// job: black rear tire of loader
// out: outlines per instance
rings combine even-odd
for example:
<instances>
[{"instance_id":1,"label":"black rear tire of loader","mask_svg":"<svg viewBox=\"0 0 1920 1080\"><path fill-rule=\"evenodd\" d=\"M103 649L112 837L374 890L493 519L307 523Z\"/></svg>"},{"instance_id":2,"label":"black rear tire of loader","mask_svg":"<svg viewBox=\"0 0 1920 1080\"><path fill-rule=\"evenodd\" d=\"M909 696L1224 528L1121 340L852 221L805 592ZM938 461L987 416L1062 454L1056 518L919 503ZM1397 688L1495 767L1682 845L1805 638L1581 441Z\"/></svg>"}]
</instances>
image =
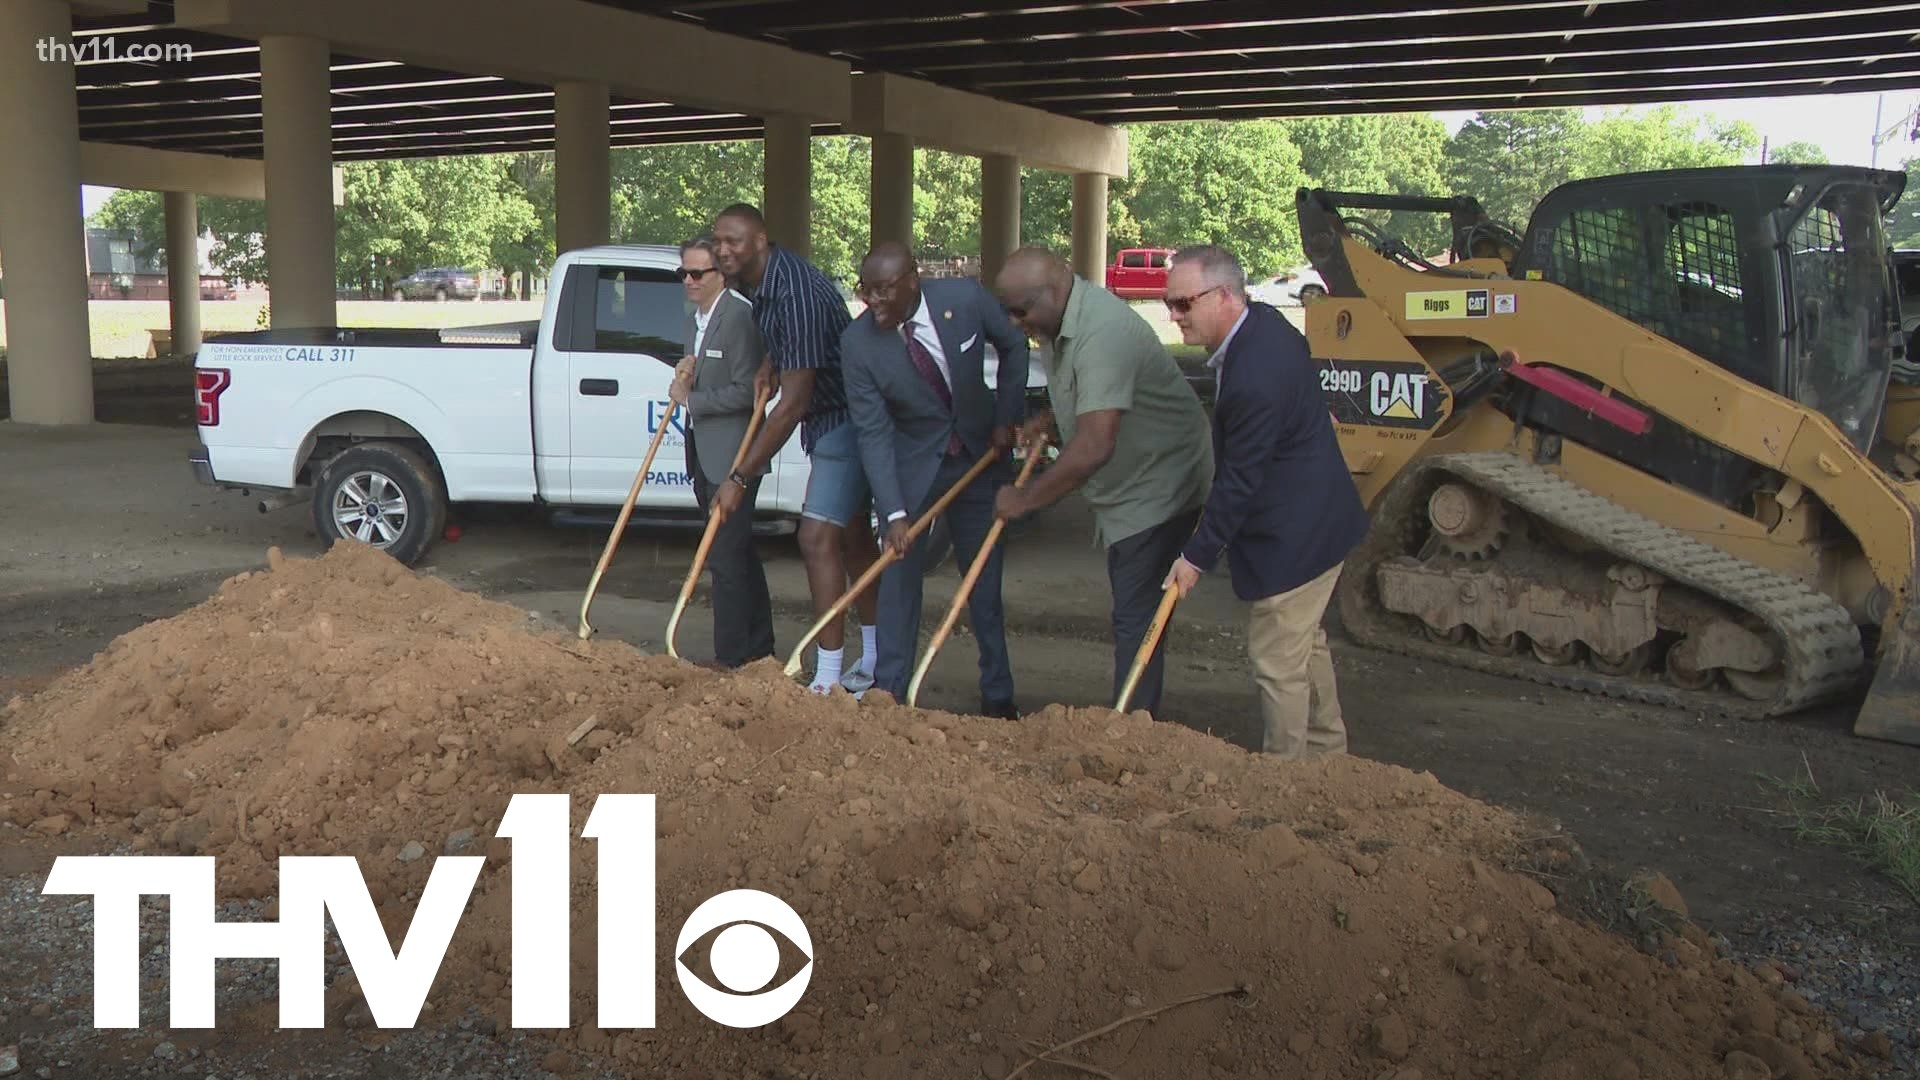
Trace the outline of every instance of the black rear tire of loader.
<instances>
[{"instance_id":1,"label":"black rear tire of loader","mask_svg":"<svg viewBox=\"0 0 1920 1080\"><path fill-rule=\"evenodd\" d=\"M313 523L325 549L346 536L336 517L335 507L350 483L369 476L383 477L400 490L407 510L398 534L390 541L368 543L406 565L413 565L444 530L448 507L445 485L437 469L414 447L392 442L371 442L350 448L327 461L314 486L312 507Z\"/></svg>"}]
</instances>

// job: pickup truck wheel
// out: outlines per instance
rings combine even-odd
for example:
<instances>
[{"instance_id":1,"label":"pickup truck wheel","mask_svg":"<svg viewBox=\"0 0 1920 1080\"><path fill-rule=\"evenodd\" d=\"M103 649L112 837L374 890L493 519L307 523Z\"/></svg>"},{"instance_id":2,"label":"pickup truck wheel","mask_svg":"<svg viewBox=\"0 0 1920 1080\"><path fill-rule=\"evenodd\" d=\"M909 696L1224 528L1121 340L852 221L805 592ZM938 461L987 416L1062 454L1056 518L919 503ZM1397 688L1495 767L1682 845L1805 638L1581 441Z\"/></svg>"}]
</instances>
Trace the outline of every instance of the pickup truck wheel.
<instances>
[{"instance_id":1,"label":"pickup truck wheel","mask_svg":"<svg viewBox=\"0 0 1920 1080\"><path fill-rule=\"evenodd\" d=\"M328 548L338 539L350 538L385 552L404 564L412 565L442 531L448 507L444 487L436 471L416 450L399 444L375 442L356 446L334 457L324 466L314 490L313 515L317 533Z\"/></svg>"}]
</instances>

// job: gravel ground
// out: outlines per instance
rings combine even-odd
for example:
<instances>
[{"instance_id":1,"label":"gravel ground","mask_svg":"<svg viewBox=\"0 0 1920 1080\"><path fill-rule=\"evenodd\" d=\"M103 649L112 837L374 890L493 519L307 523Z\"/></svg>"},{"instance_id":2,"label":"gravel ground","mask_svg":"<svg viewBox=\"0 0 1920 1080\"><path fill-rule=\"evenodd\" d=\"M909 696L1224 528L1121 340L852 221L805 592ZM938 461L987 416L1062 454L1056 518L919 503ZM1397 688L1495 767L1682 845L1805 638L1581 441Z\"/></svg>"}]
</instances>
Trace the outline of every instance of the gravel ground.
<instances>
[{"instance_id":1,"label":"gravel ground","mask_svg":"<svg viewBox=\"0 0 1920 1080\"><path fill-rule=\"evenodd\" d=\"M1831 1012L1848 1037L1863 1041L1872 1053L1884 1049L1897 1077L1920 1077L1920 940L1915 940L1912 906L1883 912L1891 922L1886 930L1851 929L1829 919L1786 913L1780 917L1751 920L1725 941L1731 955L1757 968L1772 967L1813 1005Z\"/></svg>"}]
</instances>

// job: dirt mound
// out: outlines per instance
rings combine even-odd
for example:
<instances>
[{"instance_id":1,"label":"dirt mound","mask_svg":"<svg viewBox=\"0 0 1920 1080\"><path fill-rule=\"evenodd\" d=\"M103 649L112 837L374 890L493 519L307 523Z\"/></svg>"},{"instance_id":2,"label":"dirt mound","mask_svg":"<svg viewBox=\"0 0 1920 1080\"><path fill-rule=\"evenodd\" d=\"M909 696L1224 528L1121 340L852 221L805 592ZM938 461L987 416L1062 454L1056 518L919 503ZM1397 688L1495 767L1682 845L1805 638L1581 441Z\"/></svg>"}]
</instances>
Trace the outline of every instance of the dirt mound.
<instances>
[{"instance_id":1,"label":"dirt mound","mask_svg":"<svg viewBox=\"0 0 1920 1080\"><path fill-rule=\"evenodd\" d=\"M726 675L603 640L587 645L354 544L316 560L270 559L272 570L239 575L200 607L124 635L86 667L7 707L0 736L10 752L0 812L19 826L166 853L217 854L223 897L270 897L277 855L357 855L390 934L399 941L439 853L490 857L434 989L429 1025L477 1005L503 1033L510 1023L510 845L493 837L511 793L572 792L576 839L596 793L657 794L659 938L663 953L699 902L729 887L763 888L800 912L812 938L815 972L799 1008L769 1027L737 1031L705 1019L681 996L671 956L657 966L657 1028L601 1031L595 1024L595 842L574 841L573 1018L549 1066L617 1063L629 1071L666 1075L1007 1077L1038 1051L1163 1006L1058 1055L1130 1076L1477 1077L1542 1080L1852 1075L1855 1059L1802 999L1716 957L1698 931L1666 938L1652 955L1565 918L1540 882L1499 868L1519 825L1509 814L1446 789L1431 776L1353 758L1287 766L1191 731L1101 709L1052 707L1017 724L809 694L771 662ZM330 993L330 1023L369 1023L349 976ZM1068 1065L1036 1064L1025 1077L1071 1076ZM706 978L704 942L685 957ZM773 986L805 961L787 954Z\"/></svg>"}]
</instances>

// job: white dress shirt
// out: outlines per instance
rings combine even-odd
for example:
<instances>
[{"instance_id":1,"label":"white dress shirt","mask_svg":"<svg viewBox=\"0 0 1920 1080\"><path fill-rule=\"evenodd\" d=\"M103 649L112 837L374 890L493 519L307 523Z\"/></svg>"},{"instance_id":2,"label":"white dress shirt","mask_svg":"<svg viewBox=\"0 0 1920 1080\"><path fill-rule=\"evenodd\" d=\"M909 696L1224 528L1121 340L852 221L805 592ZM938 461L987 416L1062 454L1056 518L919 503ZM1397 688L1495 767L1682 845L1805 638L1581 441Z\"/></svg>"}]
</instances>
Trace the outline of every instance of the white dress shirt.
<instances>
[{"instance_id":1,"label":"white dress shirt","mask_svg":"<svg viewBox=\"0 0 1920 1080\"><path fill-rule=\"evenodd\" d=\"M917 309L901 326L903 333L910 333L926 348L951 391L953 384L951 372L936 330L929 314L925 297L923 292ZM905 511L896 510L887 517L888 524L906 517Z\"/></svg>"},{"instance_id":2,"label":"white dress shirt","mask_svg":"<svg viewBox=\"0 0 1920 1080\"><path fill-rule=\"evenodd\" d=\"M929 352L951 392L953 381L947 359L930 315L923 292L918 308L902 326L903 331L911 333Z\"/></svg>"},{"instance_id":3,"label":"white dress shirt","mask_svg":"<svg viewBox=\"0 0 1920 1080\"><path fill-rule=\"evenodd\" d=\"M715 296L714 302L704 311L696 309L695 315L696 327L696 336L693 343L693 354L696 358L696 368L698 364L698 358L702 355L701 350L708 327L713 313L724 296L724 292Z\"/></svg>"}]
</instances>

